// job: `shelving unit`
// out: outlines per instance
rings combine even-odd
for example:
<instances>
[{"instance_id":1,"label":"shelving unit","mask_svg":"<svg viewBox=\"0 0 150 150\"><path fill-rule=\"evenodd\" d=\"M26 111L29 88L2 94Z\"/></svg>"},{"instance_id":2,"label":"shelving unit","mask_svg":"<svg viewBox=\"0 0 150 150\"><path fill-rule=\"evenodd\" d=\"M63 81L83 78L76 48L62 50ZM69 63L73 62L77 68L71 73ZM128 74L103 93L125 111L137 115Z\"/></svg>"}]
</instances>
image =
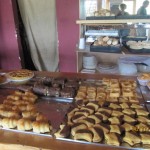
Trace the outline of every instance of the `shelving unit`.
<instances>
[{"instance_id":1,"label":"shelving unit","mask_svg":"<svg viewBox=\"0 0 150 150\"><path fill-rule=\"evenodd\" d=\"M77 49L76 51L77 59L77 72L80 72L82 69L82 61L83 55L88 54L95 55L98 61L104 63L102 62L106 62L117 63L119 57L124 56L138 56L136 55L143 56L150 56L150 53L139 53L135 54L131 53L125 49L120 53L111 53L97 52L93 52L85 50L81 50ZM105 25L112 26L116 26L117 29L117 26L124 25L128 23L134 24L137 23L150 23L150 19L115 19L113 20L77 20L76 23L80 25L80 36L81 35L84 33L83 31L83 28L84 30L86 26L100 26ZM82 34L81 32L83 32Z\"/></svg>"}]
</instances>

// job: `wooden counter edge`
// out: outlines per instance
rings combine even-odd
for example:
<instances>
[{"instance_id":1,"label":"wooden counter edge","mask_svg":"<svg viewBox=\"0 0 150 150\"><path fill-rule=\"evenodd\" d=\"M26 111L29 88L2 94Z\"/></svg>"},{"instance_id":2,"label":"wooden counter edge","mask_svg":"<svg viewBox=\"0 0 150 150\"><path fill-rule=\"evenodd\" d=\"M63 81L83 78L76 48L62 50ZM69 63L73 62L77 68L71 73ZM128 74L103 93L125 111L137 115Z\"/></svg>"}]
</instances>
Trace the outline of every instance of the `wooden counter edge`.
<instances>
[{"instance_id":1,"label":"wooden counter edge","mask_svg":"<svg viewBox=\"0 0 150 150\"><path fill-rule=\"evenodd\" d=\"M0 149L3 150L51 150L53 149L48 149L40 148L29 146L17 144L11 144L5 143L7 144L3 143L0 143Z\"/></svg>"}]
</instances>

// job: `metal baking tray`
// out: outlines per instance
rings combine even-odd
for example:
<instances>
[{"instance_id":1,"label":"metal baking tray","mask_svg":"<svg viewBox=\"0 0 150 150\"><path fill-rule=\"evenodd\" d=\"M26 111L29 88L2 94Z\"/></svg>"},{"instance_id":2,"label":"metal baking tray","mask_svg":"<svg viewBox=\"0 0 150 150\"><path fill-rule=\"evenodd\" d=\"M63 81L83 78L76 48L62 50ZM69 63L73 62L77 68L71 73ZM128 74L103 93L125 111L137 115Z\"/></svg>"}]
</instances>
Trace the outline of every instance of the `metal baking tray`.
<instances>
[{"instance_id":1,"label":"metal baking tray","mask_svg":"<svg viewBox=\"0 0 150 150\"><path fill-rule=\"evenodd\" d=\"M119 146L110 145L103 143L98 143L88 142L81 140L74 140L70 138L57 138L55 139L66 141L77 143L85 144L96 145L100 147L109 147L111 150L111 148L115 148L115 146L118 150L118 148L122 149L126 150L124 149L129 150L141 150L150 149L150 146L146 145L144 147L138 146L139 145L141 144L138 144L137 146L135 146L131 147L129 144L125 143L123 143Z\"/></svg>"},{"instance_id":2,"label":"metal baking tray","mask_svg":"<svg viewBox=\"0 0 150 150\"><path fill-rule=\"evenodd\" d=\"M23 131L15 129L11 129L5 128L0 127L0 130L8 131L13 132L25 134L28 134L42 136L51 137L52 139L52 134L48 133L36 133L32 131Z\"/></svg>"}]
</instances>

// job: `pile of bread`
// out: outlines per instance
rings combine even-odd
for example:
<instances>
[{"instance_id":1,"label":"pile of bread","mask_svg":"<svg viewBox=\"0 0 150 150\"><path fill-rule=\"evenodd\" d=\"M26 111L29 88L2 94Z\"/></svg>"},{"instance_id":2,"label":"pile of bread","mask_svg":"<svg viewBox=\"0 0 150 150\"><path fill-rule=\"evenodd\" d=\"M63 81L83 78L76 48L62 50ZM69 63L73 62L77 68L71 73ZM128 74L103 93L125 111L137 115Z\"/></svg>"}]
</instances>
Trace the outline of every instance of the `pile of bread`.
<instances>
[{"instance_id":1,"label":"pile of bread","mask_svg":"<svg viewBox=\"0 0 150 150\"><path fill-rule=\"evenodd\" d=\"M127 41L126 44L128 46L132 49L137 50L146 49L150 49L150 42L148 41Z\"/></svg>"},{"instance_id":2,"label":"pile of bread","mask_svg":"<svg viewBox=\"0 0 150 150\"><path fill-rule=\"evenodd\" d=\"M51 130L51 126L46 117L42 114L38 112L36 108L35 103L37 99L37 96L31 92L24 92L16 91L12 94L7 96L7 97L3 102L3 104L0 104L0 126L4 128L15 129L17 128L18 130L25 131L32 131L38 133L49 133Z\"/></svg>"},{"instance_id":3,"label":"pile of bread","mask_svg":"<svg viewBox=\"0 0 150 150\"><path fill-rule=\"evenodd\" d=\"M125 144L123 143L127 143L131 146L134 146L138 144L142 144L145 145L150 144L150 133L149 135L150 127L150 122L149 113L146 108L142 105L140 103L138 95L136 92L137 85L134 80L127 80L107 79L103 79L103 82L101 86L87 85L80 85L76 98L75 96L77 106L73 109L67 114L67 124L62 124L59 130L55 134L56 138L63 137L71 137L75 140L82 140L90 142L103 143L111 145L119 146Z\"/></svg>"},{"instance_id":4,"label":"pile of bread","mask_svg":"<svg viewBox=\"0 0 150 150\"><path fill-rule=\"evenodd\" d=\"M107 9L101 9L99 10L94 12L94 16L114 16L116 15L109 10Z\"/></svg>"},{"instance_id":5,"label":"pile of bread","mask_svg":"<svg viewBox=\"0 0 150 150\"><path fill-rule=\"evenodd\" d=\"M96 41L95 41L93 45L96 46L117 46L119 43L119 39L112 37L104 36L100 36L102 37L98 37Z\"/></svg>"}]
</instances>

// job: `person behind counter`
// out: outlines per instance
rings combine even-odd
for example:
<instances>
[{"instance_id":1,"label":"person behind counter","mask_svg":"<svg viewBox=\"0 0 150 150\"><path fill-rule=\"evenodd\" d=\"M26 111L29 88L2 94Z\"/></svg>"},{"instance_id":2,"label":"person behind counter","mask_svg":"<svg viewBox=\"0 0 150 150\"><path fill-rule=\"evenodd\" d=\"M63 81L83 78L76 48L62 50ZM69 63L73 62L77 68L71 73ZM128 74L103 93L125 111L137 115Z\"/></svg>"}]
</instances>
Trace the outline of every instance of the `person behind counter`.
<instances>
[{"instance_id":1,"label":"person behind counter","mask_svg":"<svg viewBox=\"0 0 150 150\"><path fill-rule=\"evenodd\" d=\"M143 0L143 5L138 9L137 14L138 15L147 15L147 11L146 8L148 7L149 3L149 2L150 1L146 0L144 2Z\"/></svg>"},{"instance_id":2,"label":"person behind counter","mask_svg":"<svg viewBox=\"0 0 150 150\"><path fill-rule=\"evenodd\" d=\"M119 7L120 9L117 15L118 16L125 15L129 15L129 13L125 11L127 7L127 5L123 3L122 4L121 3Z\"/></svg>"}]
</instances>

